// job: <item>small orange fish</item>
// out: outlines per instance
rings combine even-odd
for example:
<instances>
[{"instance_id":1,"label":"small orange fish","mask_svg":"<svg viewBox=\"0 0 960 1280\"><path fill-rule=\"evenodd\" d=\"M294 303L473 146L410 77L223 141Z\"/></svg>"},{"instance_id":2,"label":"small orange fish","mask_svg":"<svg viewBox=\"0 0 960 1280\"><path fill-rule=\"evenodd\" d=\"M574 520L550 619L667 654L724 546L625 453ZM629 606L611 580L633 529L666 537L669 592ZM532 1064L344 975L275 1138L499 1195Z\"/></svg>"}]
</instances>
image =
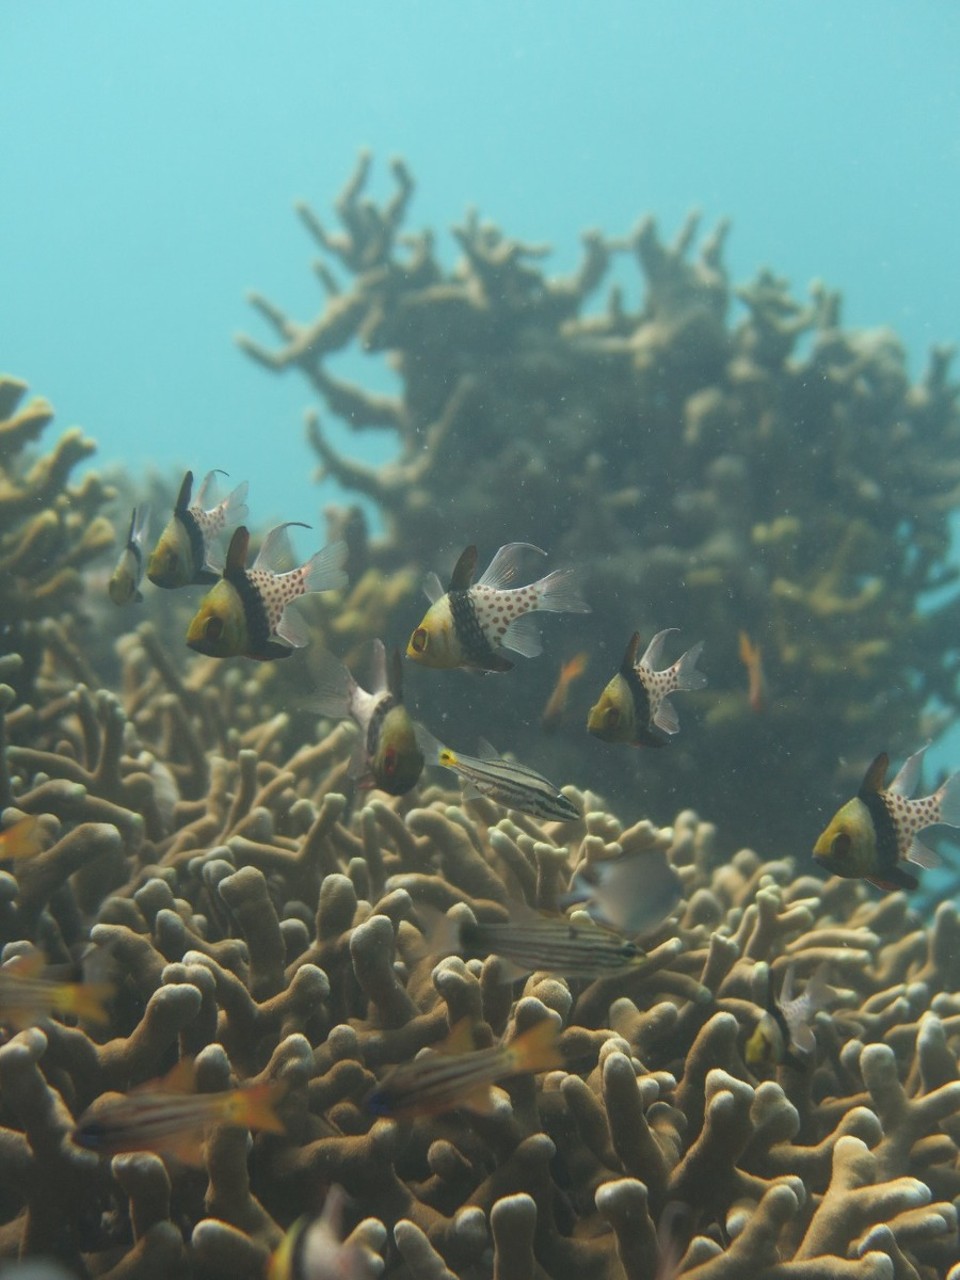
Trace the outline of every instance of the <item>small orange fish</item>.
<instances>
[{"instance_id":1,"label":"small orange fish","mask_svg":"<svg viewBox=\"0 0 960 1280\"><path fill-rule=\"evenodd\" d=\"M748 673L748 702L753 711L758 713L766 710L768 706L768 688L762 662L762 650L760 646L753 643L747 631L739 630L739 656Z\"/></svg>"},{"instance_id":2,"label":"small orange fish","mask_svg":"<svg viewBox=\"0 0 960 1280\"><path fill-rule=\"evenodd\" d=\"M72 1014L80 1020L104 1026L110 1021L103 1003L113 992L111 984L63 982L41 976L46 962L41 951L17 956L0 967L0 1022L19 1031L35 1025L52 1014Z\"/></svg>"},{"instance_id":3,"label":"small orange fish","mask_svg":"<svg viewBox=\"0 0 960 1280\"><path fill-rule=\"evenodd\" d=\"M567 706L571 684L582 676L588 666L588 653L580 652L561 666L557 682L544 707L541 717L541 727L547 732L552 732L559 727Z\"/></svg>"},{"instance_id":4,"label":"small orange fish","mask_svg":"<svg viewBox=\"0 0 960 1280\"><path fill-rule=\"evenodd\" d=\"M433 1052L420 1055L413 1061L394 1068L366 1097L365 1105L372 1113L394 1117L406 1117L438 1113L464 1106L480 1113L489 1113L493 1105L490 1086L502 1078L525 1073L534 1073L562 1066L563 1060L557 1044L558 1027L553 1018L542 1020L508 1044L474 1050L471 1020L463 1017L452 1029L448 1038Z\"/></svg>"},{"instance_id":5,"label":"small orange fish","mask_svg":"<svg viewBox=\"0 0 960 1280\"><path fill-rule=\"evenodd\" d=\"M19 819L0 833L0 860L20 861L34 856L43 850L43 829L37 816L29 815Z\"/></svg>"},{"instance_id":6,"label":"small orange fish","mask_svg":"<svg viewBox=\"0 0 960 1280\"><path fill-rule=\"evenodd\" d=\"M209 1125L220 1124L279 1133L287 1131L273 1108L284 1090L283 1082L274 1081L215 1093L193 1093L194 1073L192 1060L183 1059L164 1079L89 1109L80 1117L72 1136L78 1145L105 1155L134 1150L147 1150L173 1155L187 1163L200 1163L204 1132Z\"/></svg>"}]
</instances>

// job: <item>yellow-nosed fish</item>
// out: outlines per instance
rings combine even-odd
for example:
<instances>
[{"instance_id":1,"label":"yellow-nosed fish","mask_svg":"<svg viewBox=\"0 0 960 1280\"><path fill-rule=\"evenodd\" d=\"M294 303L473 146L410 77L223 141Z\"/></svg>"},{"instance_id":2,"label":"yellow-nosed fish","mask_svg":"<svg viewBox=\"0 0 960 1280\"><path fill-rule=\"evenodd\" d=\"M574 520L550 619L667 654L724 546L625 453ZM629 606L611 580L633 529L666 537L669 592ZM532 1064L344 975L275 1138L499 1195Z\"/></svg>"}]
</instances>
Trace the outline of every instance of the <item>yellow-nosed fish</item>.
<instances>
[{"instance_id":1,"label":"yellow-nosed fish","mask_svg":"<svg viewBox=\"0 0 960 1280\"><path fill-rule=\"evenodd\" d=\"M593 923L574 921L563 915L546 915L519 903L511 903L511 920L504 922L482 922L453 918L419 902L416 909L426 925L425 940L427 954L436 956L458 954L468 958L484 959L492 954L500 958L504 981L511 981L539 970L557 973L568 978L596 978L618 973L640 966L646 961L646 954L636 943Z\"/></svg>"},{"instance_id":2,"label":"yellow-nosed fish","mask_svg":"<svg viewBox=\"0 0 960 1280\"><path fill-rule=\"evenodd\" d=\"M467 799L485 795L505 807L521 811L542 819L567 821L580 817L580 810L545 777L528 767L500 756L486 740L480 739L478 758L456 752L442 744L422 726L417 724L417 737L427 761L449 769L457 774L463 783L463 795Z\"/></svg>"},{"instance_id":3,"label":"yellow-nosed fish","mask_svg":"<svg viewBox=\"0 0 960 1280\"><path fill-rule=\"evenodd\" d=\"M817 1012L840 993L826 981L826 965L816 969L799 996L794 994L794 964L786 969L779 1000L774 999L771 990L768 1005L746 1043L744 1053L745 1062L754 1070L769 1070L782 1063L801 1069L806 1059L816 1050L816 1041L811 1024Z\"/></svg>"},{"instance_id":4,"label":"yellow-nosed fish","mask_svg":"<svg viewBox=\"0 0 960 1280\"><path fill-rule=\"evenodd\" d=\"M424 589L432 604L408 642L407 657L430 668L463 668L487 672L509 671L514 664L502 655L504 649L532 658L542 651L540 635L531 615L537 611L564 612L590 612L573 587L573 569L557 570L528 585L516 588L508 587L518 575L521 558L528 550L544 556L545 552L529 543L512 543L501 547L482 576L473 584L478 549L471 545L462 553L454 569L446 593L435 574L429 575Z\"/></svg>"},{"instance_id":5,"label":"yellow-nosed fish","mask_svg":"<svg viewBox=\"0 0 960 1280\"><path fill-rule=\"evenodd\" d=\"M139 589L145 566L145 546L149 531L150 511L148 504L133 508L125 545L108 585L109 596L116 605L121 606L131 602L140 602L143 597Z\"/></svg>"},{"instance_id":6,"label":"yellow-nosed fish","mask_svg":"<svg viewBox=\"0 0 960 1280\"><path fill-rule=\"evenodd\" d=\"M18 1031L35 1025L52 1014L69 1014L82 1021L101 1026L110 1022L104 1004L114 990L110 983L68 982L42 976L46 961L41 952L31 952L17 956L0 966L0 1022Z\"/></svg>"},{"instance_id":7,"label":"yellow-nosed fish","mask_svg":"<svg viewBox=\"0 0 960 1280\"><path fill-rule=\"evenodd\" d=\"M559 727L566 711L571 685L582 676L587 667L589 659L587 652L580 652L561 666L556 684L545 705L540 719L541 727L547 732L552 732Z\"/></svg>"},{"instance_id":8,"label":"yellow-nosed fish","mask_svg":"<svg viewBox=\"0 0 960 1280\"><path fill-rule=\"evenodd\" d=\"M184 476L172 516L149 558L146 575L155 586L172 589L194 583L213 583L219 577L222 562L215 549L220 535L246 518L247 509L245 501L248 485L244 481L218 504L205 509L216 475L226 473L215 471L208 472L201 484L195 502L191 503L193 472L188 470Z\"/></svg>"},{"instance_id":9,"label":"yellow-nosed fish","mask_svg":"<svg viewBox=\"0 0 960 1280\"><path fill-rule=\"evenodd\" d=\"M342 1222L346 1193L335 1183L329 1189L320 1215L314 1218L302 1217L293 1224L271 1257L268 1270L268 1280L372 1280L383 1272L383 1259L370 1247L352 1239L344 1241ZM386 1233L379 1223L378 1230Z\"/></svg>"},{"instance_id":10,"label":"yellow-nosed fish","mask_svg":"<svg viewBox=\"0 0 960 1280\"><path fill-rule=\"evenodd\" d=\"M350 771L358 776L361 787L376 787L394 795L403 795L415 785L423 769L424 757L417 739L417 729L402 702L402 671L399 651L395 649L389 673L384 644L378 638L373 645L372 688L369 692L361 687L346 666L328 652L322 656L315 670L317 684L315 710L334 719L352 718L363 732Z\"/></svg>"},{"instance_id":11,"label":"yellow-nosed fish","mask_svg":"<svg viewBox=\"0 0 960 1280\"><path fill-rule=\"evenodd\" d=\"M563 1060L557 1043L558 1021L552 1016L535 1025L508 1044L478 1050L474 1048L471 1019L465 1018L457 1023L444 1043L435 1050L423 1052L411 1062L394 1068L365 1098L365 1107L375 1114L398 1117L434 1114L462 1106L482 1113L491 1111L494 1102L489 1087L499 1080L514 1075L538 1072L562 1066Z\"/></svg>"},{"instance_id":12,"label":"yellow-nosed fish","mask_svg":"<svg viewBox=\"0 0 960 1280\"><path fill-rule=\"evenodd\" d=\"M838 810L814 846L813 857L818 864L834 874L847 878L862 878L884 890L915 889L919 880L901 864L908 862L921 867L934 867L939 861L937 854L919 840L918 834L928 827L939 824L960 828L960 773L953 773L933 794L917 799L909 798L918 784L925 747L909 757L888 787L884 787L889 761L887 753L880 753L868 768L857 795Z\"/></svg>"},{"instance_id":13,"label":"yellow-nosed fish","mask_svg":"<svg viewBox=\"0 0 960 1280\"><path fill-rule=\"evenodd\" d=\"M0 832L0 861L10 860L21 861L34 856L43 849L44 835L42 826L38 818L32 814L18 819Z\"/></svg>"},{"instance_id":14,"label":"yellow-nosed fish","mask_svg":"<svg viewBox=\"0 0 960 1280\"><path fill-rule=\"evenodd\" d=\"M214 657L246 656L263 661L284 658L308 643L309 633L306 621L289 606L304 594L333 590L345 586L347 579L343 569L348 549L342 540L329 544L299 567L283 573L279 570L290 562L291 553L286 530L298 522L287 522L269 531L250 570L245 567L249 544L249 531L242 525L233 532L222 577L205 596L187 631L187 644L196 651Z\"/></svg>"},{"instance_id":15,"label":"yellow-nosed fish","mask_svg":"<svg viewBox=\"0 0 960 1280\"><path fill-rule=\"evenodd\" d=\"M635 632L630 639L619 671L608 684L589 714L588 731L604 741L658 747L666 745L669 736L679 731L679 721L668 696L674 692L698 689L706 685L706 676L695 668L704 644L700 641L668 668L656 671L653 666L659 659L665 638L678 630L671 627L656 633L638 663L639 634Z\"/></svg>"},{"instance_id":16,"label":"yellow-nosed fish","mask_svg":"<svg viewBox=\"0 0 960 1280\"><path fill-rule=\"evenodd\" d=\"M282 1082L274 1081L213 1093L193 1093L194 1074L192 1061L184 1058L165 1079L89 1108L80 1118L72 1134L74 1143L105 1155L134 1150L147 1150L174 1155L188 1163L199 1161L205 1129L214 1123L284 1134L285 1128L273 1106L285 1089Z\"/></svg>"},{"instance_id":17,"label":"yellow-nosed fish","mask_svg":"<svg viewBox=\"0 0 960 1280\"><path fill-rule=\"evenodd\" d=\"M652 933L673 911L683 897L683 885L680 877L661 850L653 849L638 854L610 859L598 859L574 876L568 893L559 900L563 908L580 902L594 921L630 937Z\"/></svg>"}]
</instances>

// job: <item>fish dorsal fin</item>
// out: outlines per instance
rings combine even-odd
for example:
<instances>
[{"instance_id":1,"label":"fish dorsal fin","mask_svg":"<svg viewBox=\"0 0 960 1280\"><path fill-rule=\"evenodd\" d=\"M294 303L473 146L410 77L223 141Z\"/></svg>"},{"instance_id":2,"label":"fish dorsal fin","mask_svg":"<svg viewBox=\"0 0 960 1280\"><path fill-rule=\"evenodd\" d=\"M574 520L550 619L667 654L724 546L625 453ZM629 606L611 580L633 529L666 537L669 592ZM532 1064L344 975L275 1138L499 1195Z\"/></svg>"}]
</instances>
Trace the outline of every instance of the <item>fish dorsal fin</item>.
<instances>
[{"instance_id":1,"label":"fish dorsal fin","mask_svg":"<svg viewBox=\"0 0 960 1280\"><path fill-rule=\"evenodd\" d=\"M521 560L527 551L532 551L545 557L546 552L533 544L514 542L500 547L477 583L495 589L506 589L515 581L519 573Z\"/></svg>"},{"instance_id":2,"label":"fish dorsal fin","mask_svg":"<svg viewBox=\"0 0 960 1280\"><path fill-rule=\"evenodd\" d=\"M449 583L448 590L451 591L468 589L472 583L476 567L478 553L476 545L469 545L461 554L453 570Z\"/></svg>"},{"instance_id":3,"label":"fish dorsal fin","mask_svg":"<svg viewBox=\"0 0 960 1280\"><path fill-rule=\"evenodd\" d=\"M283 522L269 531L264 538L252 568L276 574L286 572L295 567L295 558L287 530L291 527L311 528L303 522Z\"/></svg>"},{"instance_id":4,"label":"fish dorsal fin","mask_svg":"<svg viewBox=\"0 0 960 1280\"><path fill-rule=\"evenodd\" d=\"M640 663L651 669L656 669L655 664L659 663L664 642L667 636L678 632L679 628L667 628L656 633L649 643Z\"/></svg>"},{"instance_id":5,"label":"fish dorsal fin","mask_svg":"<svg viewBox=\"0 0 960 1280\"><path fill-rule=\"evenodd\" d=\"M214 469L206 473L202 481L196 497L196 506L202 510L206 509L205 505L210 499L210 495L215 482L216 476L221 475L226 477L228 473L221 469Z\"/></svg>"},{"instance_id":6,"label":"fish dorsal fin","mask_svg":"<svg viewBox=\"0 0 960 1280\"><path fill-rule=\"evenodd\" d=\"M480 737L478 741L478 757L484 760L499 761L503 758L485 737Z\"/></svg>"},{"instance_id":7,"label":"fish dorsal fin","mask_svg":"<svg viewBox=\"0 0 960 1280\"><path fill-rule=\"evenodd\" d=\"M379 638L372 640L371 649L372 658L371 663L369 689L371 693L379 694L388 690L389 685L387 671L386 651L383 642Z\"/></svg>"},{"instance_id":8,"label":"fish dorsal fin","mask_svg":"<svg viewBox=\"0 0 960 1280\"><path fill-rule=\"evenodd\" d=\"M469 1016L465 1016L456 1022L445 1039L435 1047L437 1052L450 1055L456 1055L474 1051L476 1047L474 1036L474 1020Z\"/></svg>"},{"instance_id":9,"label":"fish dorsal fin","mask_svg":"<svg viewBox=\"0 0 960 1280\"><path fill-rule=\"evenodd\" d=\"M402 657L399 647L395 646L392 652L387 674L387 687L397 704L402 704L403 692L403 674Z\"/></svg>"},{"instance_id":10,"label":"fish dorsal fin","mask_svg":"<svg viewBox=\"0 0 960 1280\"><path fill-rule=\"evenodd\" d=\"M914 794L918 783L922 769L923 758L929 743L914 754L908 757L890 784L888 791L895 794L908 798Z\"/></svg>"},{"instance_id":11,"label":"fish dorsal fin","mask_svg":"<svg viewBox=\"0 0 960 1280\"><path fill-rule=\"evenodd\" d=\"M178 496L175 504L174 511L176 515L181 515L185 513L189 506L191 498L193 481L194 478L191 470L187 470L182 480Z\"/></svg>"},{"instance_id":12,"label":"fish dorsal fin","mask_svg":"<svg viewBox=\"0 0 960 1280\"><path fill-rule=\"evenodd\" d=\"M233 532L230 542L223 572L224 579L246 573L246 563L249 547L249 532L246 526L240 524Z\"/></svg>"},{"instance_id":13,"label":"fish dorsal fin","mask_svg":"<svg viewBox=\"0 0 960 1280\"><path fill-rule=\"evenodd\" d=\"M147 1084L144 1089L154 1092L161 1092L181 1094L191 1093L195 1091L195 1067L193 1058L185 1057L180 1059L168 1073L158 1081Z\"/></svg>"},{"instance_id":14,"label":"fish dorsal fin","mask_svg":"<svg viewBox=\"0 0 960 1280\"><path fill-rule=\"evenodd\" d=\"M889 763L889 758L887 752L881 752L873 760L865 774L859 790L859 795L879 793L884 790L884 785Z\"/></svg>"},{"instance_id":15,"label":"fish dorsal fin","mask_svg":"<svg viewBox=\"0 0 960 1280\"><path fill-rule=\"evenodd\" d=\"M632 675L636 664L640 640L639 632L635 631L628 642L620 667L620 673L627 675Z\"/></svg>"},{"instance_id":16,"label":"fish dorsal fin","mask_svg":"<svg viewBox=\"0 0 960 1280\"><path fill-rule=\"evenodd\" d=\"M126 542L128 546L134 543L137 520L137 508L135 505L132 510L131 515Z\"/></svg>"},{"instance_id":17,"label":"fish dorsal fin","mask_svg":"<svg viewBox=\"0 0 960 1280\"><path fill-rule=\"evenodd\" d=\"M436 573L432 572L425 577L423 584L423 589L424 593L431 604L435 603L443 597L445 592L441 581Z\"/></svg>"}]
</instances>

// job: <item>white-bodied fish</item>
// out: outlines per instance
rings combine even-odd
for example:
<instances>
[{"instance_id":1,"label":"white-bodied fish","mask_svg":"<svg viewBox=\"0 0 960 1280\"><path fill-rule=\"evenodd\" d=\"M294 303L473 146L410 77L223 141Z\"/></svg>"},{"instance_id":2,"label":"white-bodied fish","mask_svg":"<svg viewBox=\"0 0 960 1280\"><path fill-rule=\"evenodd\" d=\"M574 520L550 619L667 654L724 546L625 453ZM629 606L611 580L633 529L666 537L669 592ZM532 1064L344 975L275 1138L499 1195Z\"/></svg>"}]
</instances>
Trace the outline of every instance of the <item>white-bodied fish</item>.
<instances>
[{"instance_id":1,"label":"white-bodied fish","mask_svg":"<svg viewBox=\"0 0 960 1280\"><path fill-rule=\"evenodd\" d=\"M132 602L140 602L143 597L139 588L145 568L145 546L149 531L150 509L148 504L133 508L125 545L108 585L108 590L111 600L119 606Z\"/></svg>"},{"instance_id":2,"label":"white-bodied fish","mask_svg":"<svg viewBox=\"0 0 960 1280\"><path fill-rule=\"evenodd\" d=\"M642 936L653 932L674 910L684 895L681 878L661 850L650 850L639 854L595 861L574 876L568 893L559 900L563 908L582 902L585 909L598 924L614 929L629 937Z\"/></svg>"},{"instance_id":3,"label":"white-bodied fish","mask_svg":"<svg viewBox=\"0 0 960 1280\"><path fill-rule=\"evenodd\" d=\"M172 589L195 583L213 583L221 573L222 559L217 550L219 537L247 517L246 501L247 482L241 483L222 501L208 508L204 505L209 499L216 475L227 473L215 471L208 472L201 484L195 502L191 503L193 472L188 470L184 476L172 516L149 558L146 576L158 587Z\"/></svg>"},{"instance_id":4,"label":"white-bodied fish","mask_svg":"<svg viewBox=\"0 0 960 1280\"><path fill-rule=\"evenodd\" d=\"M665 638L679 629L669 628L656 633L638 663L639 632L632 635L619 670L606 687L589 714L588 731L604 741L658 747L665 745L669 736L679 732L679 722L669 696L672 692L699 689L706 685L706 676L695 668L704 644L700 641L667 669L655 670L653 665L659 661Z\"/></svg>"},{"instance_id":5,"label":"white-bodied fish","mask_svg":"<svg viewBox=\"0 0 960 1280\"><path fill-rule=\"evenodd\" d=\"M509 671L514 664L502 654L505 649L532 658L543 652L539 632L531 615L536 611L565 612L591 612L575 590L572 569L556 570L536 582L517 588L509 587L519 574L520 560L527 551L545 555L541 549L525 542L502 545L481 577L473 584L477 560L477 547L467 547L456 564L446 593L435 573L428 576L424 589L432 605L410 638L406 655L422 665L434 668L463 668L487 672Z\"/></svg>"},{"instance_id":6,"label":"white-bodied fish","mask_svg":"<svg viewBox=\"0 0 960 1280\"><path fill-rule=\"evenodd\" d=\"M503 757L484 739L480 740L478 758L454 751L440 742L421 725L416 725L418 742L428 763L437 764L456 773L463 783L463 794L466 799L485 796L504 806L547 820L567 821L580 817L580 810L549 780L529 767Z\"/></svg>"}]
</instances>

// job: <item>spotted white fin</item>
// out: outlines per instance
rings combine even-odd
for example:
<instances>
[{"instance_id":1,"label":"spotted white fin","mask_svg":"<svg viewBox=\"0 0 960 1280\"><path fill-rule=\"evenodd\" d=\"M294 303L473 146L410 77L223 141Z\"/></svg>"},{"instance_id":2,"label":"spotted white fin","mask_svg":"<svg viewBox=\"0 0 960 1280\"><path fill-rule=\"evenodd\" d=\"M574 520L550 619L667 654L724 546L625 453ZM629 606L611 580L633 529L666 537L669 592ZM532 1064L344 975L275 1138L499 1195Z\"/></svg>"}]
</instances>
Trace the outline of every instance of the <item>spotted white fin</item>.
<instances>
[{"instance_id":1,"label":"spotted white fin","mask_svg":"<svg viewBox=\"0 0 960 1280\"><path fill-rule=\"evenodd\" d=\"M253 569L266 571L273 574L288 572L295 567L295 557L287 530L291 527L310 528L301 522L284 522L270 530L265 536L253 565Z\"/></svg>"},{"instance_id":2,"label":"spotted white fin","mask_svg":"<svg viewBox=\"0 0 960 1280\"><path fill-rule=\"evenodd\" d=\"M542 651L542 643L540 633L532 614L528 613L515 618L508 626L500 642L501 646L528 658L537 657Z\"/></svg>"},{"instance_id":3,"label":"spotted white fin","mask_svg":"<svg viewBox=\"0 0 960 1280\"><path fill-rule=\"evenodd\" d=\"M497 589L506 589L514 583L520 571L521 562L526 552L530 551L546 556L546 552L532 544L517 542L506 544L499 548L487 568L478 580L477 584Z\"/></svg>"}]
</instances>

